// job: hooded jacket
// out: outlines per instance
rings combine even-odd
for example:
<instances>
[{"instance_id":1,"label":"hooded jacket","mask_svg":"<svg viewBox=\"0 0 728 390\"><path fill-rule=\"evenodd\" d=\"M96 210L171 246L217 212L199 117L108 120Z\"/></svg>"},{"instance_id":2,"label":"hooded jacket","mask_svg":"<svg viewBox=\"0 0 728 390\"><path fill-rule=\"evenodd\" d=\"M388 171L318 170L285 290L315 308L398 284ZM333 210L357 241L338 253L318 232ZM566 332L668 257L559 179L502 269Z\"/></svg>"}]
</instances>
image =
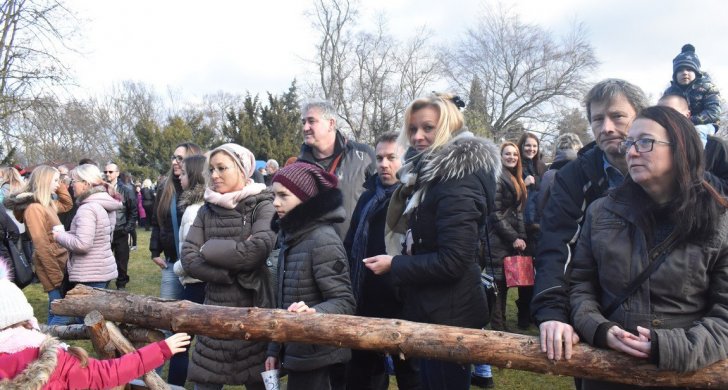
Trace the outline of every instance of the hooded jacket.
<instances>
[{"instance_id":1,"label":"hooded jacket","mask_svg":"<svg viewBox=\"0 0 728 390\"><path fill-rule=\"evenodd\" d=\"M182 247L182 265L189 276L207 282L205 293L205 304L230 307L274 307L273 288L271 284L266 260L273 247L276 238L269 225L275 211L272 205L273 194L267 190L258 194L246 197L232 210L207 202L199 211ZM240 384L263 381L260 374L264 369L267 342L240 340L224 340L198 335L189 366L188 380L197 383L228 384Z\"/></svg>"},{"instance_id":2,"label":"hooded jacket","mask_svg":"<svg viewBox=\"0 0 728 390\"><path fill-rule=\"evenodd\" d=\"M65 351L56 338L48 337L38 348L28 348L16 353L8 354L0 353L0 388L7 390L26 390L105 389L125 384L145 373L152 370L161 365L173 355L165 341L154 343L116 359L102 360L89 359L87 368L81 368L79 359Z\"/></svg>"},{"instance_id":3,"label":"hooded jacket","mask_svg":"<svg viewBox=\"0 0 728 390\"><path fill-rule=\"evenodd\" d=\"M91 189L77 198L78 209L72 221L69 232L60 232L56 238L59 244L68 249L71 253L67 267L70 282L102 282L112 280L118 276L117 267L111 247L111 236L115 229L116 217L116 212L122 209L122 203L109 195L104 187L99 186Z\"/></svg>"},{"instance_id":4,"label":"hooded jacket","mask_svg":"<svg viewBox=\"0 0 728 390\"><path fill-rule=\"evenodd\" d=\"M337 187L343 192L343 206L346 212L344 221L335 225L337 233L342 241L344 240L351 221L351 217L359 197L364 191L364 184L367 178L376 172L376 168L374 152L370 146L346 139L337 129L334 152L334 157L341 156L340 160L333 173L338 177L339 183ZM324 166L318 164L313 154L313 148L303 143L300 153L299 160L319 165L323 169L328 171Z\"/></svg>"},{"instance_id":5,"label":"hooded jacket","mask_svg":"<svg viewBox=\"0 0 728 390\"><path fill-rule=\"evenodd\" d=\"M687 85L680 85L675 78L675 73L673 73L673 79L670 86L665 91L662 95L675 94L684 96L688 103L691 113L691 121L695 124L719 124L721 113L721 102L720 93L717 87L713 84L711 79L707 73L696 71L696 77L694 81Z\"/></svg>"},{"instance_id":6,"label":"hooded jacket","mask_svg":"<svg viewBox=\"0 0 728 390\"><path fill-rule=\"evenodd\" d=\"M500 174L501 165L499 149L489 141L474 137L468 131L462 131L448 143L407 163L402 169L403 191L412 186L413 191L405 211L412 240L411 253L395 256L391 263L391 283L400 289L405 319L421 322L481 329L488 322L488 307L480 279L479 253L480 243L480 229L492 208L496 177ZM391 211L395 200L394 194L389 204Z\"/></svg>"},{"instance_id":7,"label":"hooded jacket","mask_svg":"<svg viewBox=\"0 0 728 390\"><path fill-rule=\"evenodd\" d=\"M335 314L354 314L356 305L351 288L347 256L342 243L333 226L344 219L345 212L342 206L342 192L336 188L321 193L296 207L281 219L276 215L272 222L273 227L283 233L278 265L277 308L285 309L295 302L303 301L318 313ZM296 371L305 371L348 361L351 356L350 350L336 347L291 342L284 344L281 362L283 367ZM270 343L268 356L278 356L279 343Z\"/></svg>"},{"instance_id":8,"label":"hooded jacket","mask_svg":"<svg viewBox=\"0 0 728 390\"><path fill-rule=\"evenodd\" d=\"M728 211L721 215L713 233L697 243L689 242L678 243L669 251L666 259L635 293L629 297L606 319L600 311L612 302L673 240L669 237L649 250L647 232L637 218L645 206L630 195L631 187L622 187L597 201L587 210L586 221L575 251L571 275L570 294L573 324L581 337L590 344L599 345L597 331L602 324L616 323L625 330L635 332L638 325L652 330L652 357L659 369L682 372L693 371L728 357Z\"/></svg>"},{"instance_id":9,"label":"hooded jacket","mask_svg":"<svg viewBox=\"0 0 728 390\"><path fill-rule=\"evenodd\" d=\"M52 226L62 225L57 213L67 212L72 208L73 204L67 188L64 184L60 184L56 192L58 200L51 201L56 205L56 210L40 205L32 193L20 193L5 199L5 206L13 211L16 218L19 222L24 223L34 245L34 249L32 258L37 276L46 292L59 288L62 284L69 252L52 237Z\"/></svg>"}]
</instances>

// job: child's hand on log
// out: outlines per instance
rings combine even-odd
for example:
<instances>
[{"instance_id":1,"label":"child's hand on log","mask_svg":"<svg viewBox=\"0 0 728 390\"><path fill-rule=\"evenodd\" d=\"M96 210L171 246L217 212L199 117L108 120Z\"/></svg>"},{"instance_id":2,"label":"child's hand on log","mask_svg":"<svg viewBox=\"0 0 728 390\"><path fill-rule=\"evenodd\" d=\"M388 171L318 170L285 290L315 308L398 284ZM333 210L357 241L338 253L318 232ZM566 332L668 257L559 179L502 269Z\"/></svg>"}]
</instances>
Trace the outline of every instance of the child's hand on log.
<instances>
[{"instance_id":1,"label":"child's hand on log","mask_svg":"<svg viewBox=\"0 0 728 390\"><path fill-rule=\"evenodd\" d=\"M299 313L316 313L316 310L307 306L304 301L299 301L301 302L295 302L290 305L287 310L290 312Z\"/></svg>"},{"instance_id":2,"label":"child's hand on log","mask_svg":"<svg viewBox=\"0 0 728 390\"><path fill-rule=\"evenodd\" d=\"M190 342L191 337L186 333L177 333L165 339L165 342L169 348L173 355L185 351Z\"/></svg>"}]
</instances>

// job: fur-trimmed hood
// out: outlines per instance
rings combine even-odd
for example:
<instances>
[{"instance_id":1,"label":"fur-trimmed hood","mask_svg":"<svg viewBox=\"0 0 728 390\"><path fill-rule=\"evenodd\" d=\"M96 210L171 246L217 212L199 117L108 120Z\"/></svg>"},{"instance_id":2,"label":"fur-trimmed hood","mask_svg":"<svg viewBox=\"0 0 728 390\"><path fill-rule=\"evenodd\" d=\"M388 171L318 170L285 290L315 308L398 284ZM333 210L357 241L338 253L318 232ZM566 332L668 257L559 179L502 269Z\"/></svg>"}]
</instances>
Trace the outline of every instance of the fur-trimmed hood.
<instances>
[{"instance_id":1,"label":"fur-trimmed hood","mask_svg":"<svg viewBox=\"0 0 728 390\"><path fill-rule=\"evenodd\" d=\"M179 207L183 209L190 205L201 203L204 203L205 186L201 184L197 184L197 185L190 189L183 191L179 199Z\"/></svg>"},{"instance_id":2,"label":"fur-trimmed hood","mask_svg":"<svg viewBox=\"0 0 728 390\"><path fill-rule=\"evenodd\" d=\"M57 339L49 336L39 347L38 357L11 379L6 381L0 381L0 388L7 390L17 390L40 389L48 383L58 363L58 350L62 345Z\"/></svg>"},{"instance_id":3,"label":"fur-trimmed hood","mask_svg":"<svg viewBox=\"0 0 728 390\"><path fill-rule=\"evenodd\" d=\"M343 196L342 191L336 188L319 194L308 201L297 206L281 219L275 214L271 222L272 229L276 232L282 230L286 236L286 239L294 238L319 225L327 223L332 224L343 222L346 215L343 206Z\"/></svg>"},{"instance_id":4,"label":"fur-trimmed hood","mask_svg":"<svg viewBox=\"0 0 728 390\"><path fill-rule=\"evenodd\" d=\"M483 138L477 137L467 130L462 130L451 141L439 148L416 157L403 166L400 172L400 180L404 186L409 186L415 189L404 213L407 213L416 207L424 197L429 187L434 183L463 178L480 170L491 172L496 177L500 177L501 167L500 151L497 146L490 141Z\"/></svg>"},{"instance_id":5,"label":"fur-trimmed hood","mask_svg":"<svg viewBox=\"0 0 728 390\"><path fill-rule=\"evenodd\" d=\"M6 209L17 211L18 214L22 215L28 206L33 203L38 203L38 201L35 197L33 192L22 192L6 197L3 202Z\"/></svg>"},{"instance_id":6,"label":"fur-trimmed hood","mask_svg":"<svg viewBox=\"0 0 728 390\"><path fill-rule=\"evenodd\" d=\"M107 188L104 186L95 186L86 192L80 195L76 199L76 203L79 205L92 202L100 205L108 212L117 211L123 208L123 205L120 200L120 196L117 194L113 197L107 192Z\"/></svg>"}]
</instances>

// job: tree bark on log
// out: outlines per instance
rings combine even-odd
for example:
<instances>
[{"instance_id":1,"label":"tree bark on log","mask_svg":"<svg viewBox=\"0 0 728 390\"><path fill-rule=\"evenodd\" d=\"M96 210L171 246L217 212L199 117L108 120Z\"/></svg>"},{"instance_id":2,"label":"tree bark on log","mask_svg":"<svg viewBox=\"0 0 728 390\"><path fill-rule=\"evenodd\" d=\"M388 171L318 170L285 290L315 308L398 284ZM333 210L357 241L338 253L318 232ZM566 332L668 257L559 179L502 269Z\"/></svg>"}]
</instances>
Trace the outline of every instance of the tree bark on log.
<instances>
[{"instance_id":1,"label":"tree bark on log","mask_svg":"<svg viewBox=\"0 0 728 390\"><path fill-rule=\"evenodd\" d=\"M111 359L116 358L116 351L111 341L111 338L106 326L106 322L100 311L90 311L84 318L84 324L88 330L91 342L99 358L104 359ZM121 390L126 388L125 384L113 388L113 390Z\"/></svg>"},{"instance_id":2,"label":"tree bark on log","mask_svg":"<svg viewBox=\"0 0 728 390\"><path fill-rule=\"evenodd\" d=\"M40 324L40 328L42 332L62 340L90 340L89 330L84 324L62 325L50 325ZM165 338L163 333L154 329L147 329L126 324L120 327L124 336L135 345L140 343L145 345L151 343L163 340Z\"/></svg>"},{"instance_id":3,"label":"tree bark on log","mask_svg":"<svg viewBox=\"0 0 728 390\"><path fill-rule=\"evenodd\" d=\"M110 322L106 322L106 327L112 343L116 346L116 348L124 354L135 352L136 350L132 344L122 334L121 330L114 324ZM142 379L148 388L154 390L165 390L169 388L168 384L153 370L144 374Z\"/></svg>"},{"instance_id":4,"label":"tree bark on log","mask_svg":"<svg viewBox=\"0 0 728 390\"><path fill-rule=\"evenodd\" d=\"M79 284L63 298L52 303L52 310L61 315L82 315L93 310L100 310L107 319L119 322L227 339L268 340L280 342L302 342L368 350L386 351L390 354L437 359L457 362L486 363L499 367L556 375L562 375L646 386L682 386L704 388L728 388L728 359L691 373L659 372L656 367L645 360L634 358L618 352L594 348L583 343L577 344L571 360L551 361L540 350L540 345L537 337L499 332L418 323L393 319L383 319L331 314L298 314L276 309L236 308L200 305L185 301L178 301L135 295L129 293L90 288Z\"/></svg>"}]
</instances>

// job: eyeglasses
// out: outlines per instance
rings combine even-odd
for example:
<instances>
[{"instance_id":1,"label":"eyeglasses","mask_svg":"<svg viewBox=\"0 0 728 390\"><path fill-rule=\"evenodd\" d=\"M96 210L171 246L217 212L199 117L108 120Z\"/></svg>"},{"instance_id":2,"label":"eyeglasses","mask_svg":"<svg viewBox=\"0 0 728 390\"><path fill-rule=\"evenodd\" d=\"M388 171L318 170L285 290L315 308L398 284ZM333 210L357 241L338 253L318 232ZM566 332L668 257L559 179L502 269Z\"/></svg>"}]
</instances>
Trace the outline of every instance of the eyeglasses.
<instances>
[{"instance_id":1,"label":"eyeglasses","mask_svg":"<svg viewBox=\"0 0 728 390\"><path fill-rule=\"evenodd\" d=\"M210 175L212 175L215 171L219 174L217 175L222 175L230 168L225 166L221 166L219 167L210 167L208 170Z\"/></svg>"},{"instance_id":2,"label":"eyeglasses","mask_svg":"<svg viewBox=\"0 0 728 390\"><path fill-rule=\"evenodd\" d=\"M671 142L661 141L657 140L648 138L644 138L637 140L632 140L628 139L620 143L619 148L619 152L623 154L627 154L633 145L638 153L643 153L652 151L655 143L660 144L667 145L671 145Z\"/></svg>"},{"instance_id":3,"label":"eyeglasses","mask_svg":"<svg viewBox=\"0 0 728 390\"><path fill-rule=\"evenodd\" d=\"M177 162L180 163L184 160L184 156L176 155L172 155L171 158L172 160Z\"/></svg>"},{"instance_id":4,"label":"eyeglasses","mask_svg":"<svg viewBox=\"0 0 728 390\"><path fill-rule=\"evenodd\" d=\"M103 171L103 173L108 174L114 173L117 171Z\"/></svg>"}]
</instances>

